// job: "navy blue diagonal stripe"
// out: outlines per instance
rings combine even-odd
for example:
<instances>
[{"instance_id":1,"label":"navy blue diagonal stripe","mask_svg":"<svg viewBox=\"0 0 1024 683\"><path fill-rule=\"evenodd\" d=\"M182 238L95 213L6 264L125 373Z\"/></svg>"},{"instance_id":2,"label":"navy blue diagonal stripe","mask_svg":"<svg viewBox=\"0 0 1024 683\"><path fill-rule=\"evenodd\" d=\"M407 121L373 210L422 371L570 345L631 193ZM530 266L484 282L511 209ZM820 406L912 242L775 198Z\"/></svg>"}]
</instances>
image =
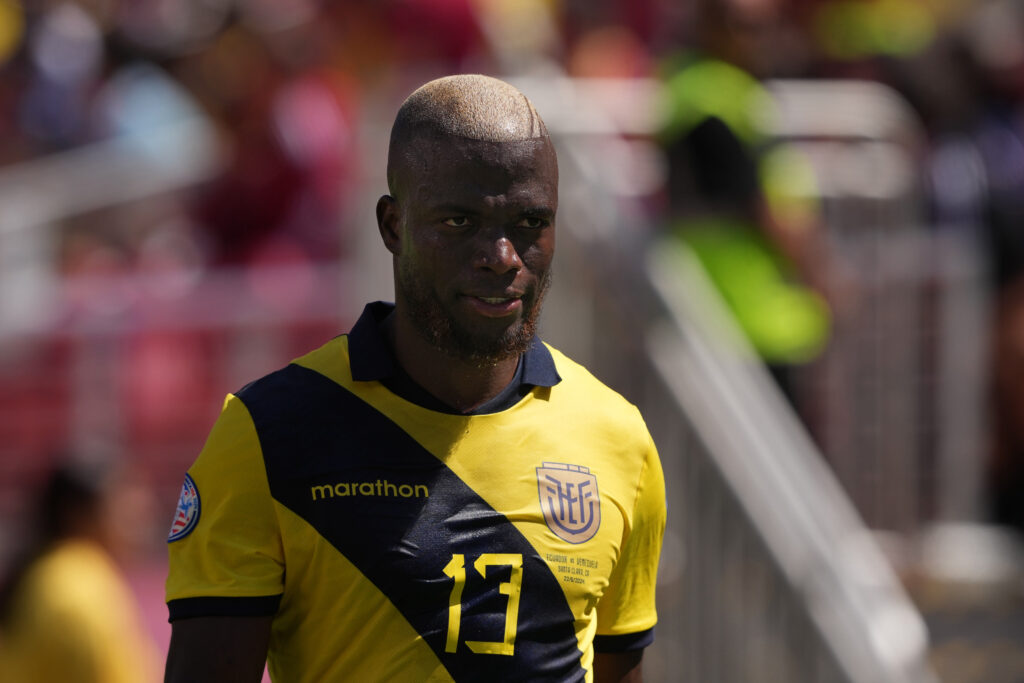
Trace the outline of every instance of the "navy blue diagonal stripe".
<instances>
[{"instance_id":1,"label":"navy blue diagonal stripe","mask_svg":"<svg viewBox=\"0 0 1024 683\"><path fill-rule=\"evenodd\" d=\"M585 679L574 629L574 618L556 577L531 544L502 514L496 511L438 459L383 414L325 376L293 364L246 387L238 395L249 410L258 433L273 497L308 522L384 593L427 642L456 681L581 681ZM503 640L508 597L499 593L497 585L510 581L511 567L493 564L482 578L472 566L481 554L514 554L522 557L523 569L514 655L471 653L465 641L499 642ZM466 571L457 652L445 652L449 623L449 599L454 581L444 570L455 555L464 557Z\"/></svg>"}]
</instances>

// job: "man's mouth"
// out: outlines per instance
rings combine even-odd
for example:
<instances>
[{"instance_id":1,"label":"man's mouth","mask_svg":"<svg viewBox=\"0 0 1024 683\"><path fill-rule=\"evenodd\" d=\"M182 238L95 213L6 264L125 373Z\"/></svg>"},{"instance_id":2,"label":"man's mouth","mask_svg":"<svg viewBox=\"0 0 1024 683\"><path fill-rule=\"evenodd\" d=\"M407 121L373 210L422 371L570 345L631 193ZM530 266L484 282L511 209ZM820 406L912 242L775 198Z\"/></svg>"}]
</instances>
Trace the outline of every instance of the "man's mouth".
<instances>
[{"instance_id":1,"label":"man's mouth","mask_svg":"<svg viewBox=\"0 0 1024 683\"><path fill-rule=\"evenodd\" d=\"M521 310L522 306L522 301L521 296L483 296L467 295L466 298L476 312L486 317L502 317L514 314Z\"/></svg>"}]
</instances>

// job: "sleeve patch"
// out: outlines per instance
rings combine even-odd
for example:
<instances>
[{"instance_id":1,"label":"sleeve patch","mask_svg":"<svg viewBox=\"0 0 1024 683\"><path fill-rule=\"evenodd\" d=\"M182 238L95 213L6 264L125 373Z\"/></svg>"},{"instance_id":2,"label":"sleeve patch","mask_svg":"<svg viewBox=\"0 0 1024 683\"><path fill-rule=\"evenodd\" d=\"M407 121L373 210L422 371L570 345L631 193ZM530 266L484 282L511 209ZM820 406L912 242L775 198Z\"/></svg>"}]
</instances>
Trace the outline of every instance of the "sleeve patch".
<instances>
[{"instance_id":1,"label":"sleeve patch","mask_svg":"<svg viewBox=\"0 0 1024 683\"><path fill-rule=\"evenodd\" d=\"M168 543L176 541L188 535L195 527L200 517L201 503L198 488L190 475L186 473L182 489L179 498L177 507L167 540Z\"/></svg>"}]
</instances>

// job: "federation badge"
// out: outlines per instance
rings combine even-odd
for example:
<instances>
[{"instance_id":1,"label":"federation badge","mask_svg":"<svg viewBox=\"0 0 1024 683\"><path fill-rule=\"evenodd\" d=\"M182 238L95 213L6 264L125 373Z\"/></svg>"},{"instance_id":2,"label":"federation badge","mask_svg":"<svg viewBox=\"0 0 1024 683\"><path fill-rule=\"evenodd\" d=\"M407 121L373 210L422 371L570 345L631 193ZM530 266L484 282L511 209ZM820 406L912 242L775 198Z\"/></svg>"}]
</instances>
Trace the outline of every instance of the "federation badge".
<instances>
[{"instance_id":1,"label":"federation badge","mask_svg":"<svg viewBox=\"0 0 1024 683\"><path fill-rule=\"evenodd\" d=\"M556 536L570 543L579 544L591 539L598 530L601 518L599 494L596 475L591 474L588 467L566 464L545 462L542 467L536 468L539 495L542 512L547 525Z\"/></svg>"},{"instance_id":2,"label":"federation badge","mask_svg":"<svg viewBox=\"0 0 1024 683\"><path fill-rule=\"evenodd\" d=\"M190 475L186 474L172 525L167 539L168 543L184 538L195 528L200 516L200 498L198 489Z\"/></svg>"}]
</instances>

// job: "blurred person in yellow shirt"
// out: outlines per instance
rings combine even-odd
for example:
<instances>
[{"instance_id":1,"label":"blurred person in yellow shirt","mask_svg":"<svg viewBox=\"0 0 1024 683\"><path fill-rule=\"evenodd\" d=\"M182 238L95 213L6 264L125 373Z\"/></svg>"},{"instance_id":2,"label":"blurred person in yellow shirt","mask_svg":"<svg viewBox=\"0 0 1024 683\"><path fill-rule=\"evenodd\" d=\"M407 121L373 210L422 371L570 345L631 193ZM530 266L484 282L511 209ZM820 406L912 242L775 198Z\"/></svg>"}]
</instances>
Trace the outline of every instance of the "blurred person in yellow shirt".
<instances>
[{"instance_id":1,"label":"blurred person in yellow shirt","mask_svg":"<svg viewBox=\"0 0 1024 683\"><path fill-rule=\"evenodd\" d=\"M118 481L112 468L61 465L51 474L38 500L39 528L31 548L0 583L0 680L24 683L139 683L157 680L155 647L141 626L133 594L114 559L119 535L112 508Z\"/></svg>"}]
</instances>

